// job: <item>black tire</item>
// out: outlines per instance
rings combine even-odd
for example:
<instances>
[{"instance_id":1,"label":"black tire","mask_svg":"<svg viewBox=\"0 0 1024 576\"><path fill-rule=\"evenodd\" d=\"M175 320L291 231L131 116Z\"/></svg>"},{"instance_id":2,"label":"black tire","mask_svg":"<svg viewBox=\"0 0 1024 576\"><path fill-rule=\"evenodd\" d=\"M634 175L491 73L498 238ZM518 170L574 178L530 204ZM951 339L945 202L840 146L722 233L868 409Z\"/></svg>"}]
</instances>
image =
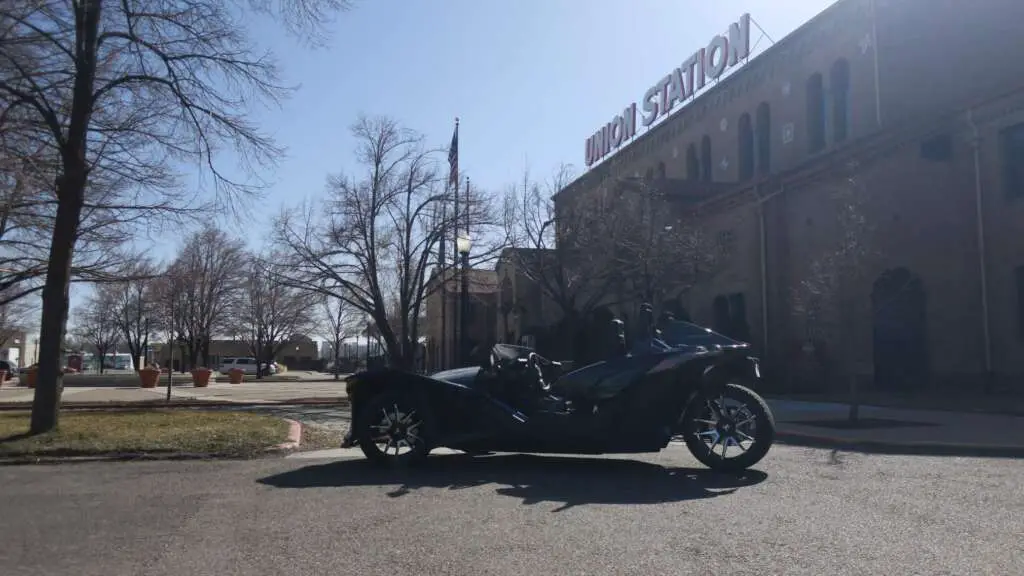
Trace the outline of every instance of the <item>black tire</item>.
<instances>
[{"instance_id":1,"label":"black tire","mask_svg":"<svg viewBox=\"0 0 1024 576\"><path fill-rule=\"evenodd\" d=\"M711 434L711 427L702 421L708 411L708 400L717 401L718 398L707 398L700 394L688 405L681 422L681 426L687 446L693 456L704 465L716 471L729 472L740 472L757 464L768 452L774 442L775 434L775 424L774 419L766 403L762 398L747 387L736 384L727 384L723 395L726 400L733 400L743 404L749 414L742 422L752 416L756 426L750 435L743 431L736 432L733 441L742 433L742 441L752 437L752 444L744 451L740 452L734 457L725 457L714 450L722 445L727 454L731 446L736 452L742 449L735 444L718 443L719 438L713 438L716 443L710 444L703 439L703 434Z\"/></svg>"},{"instance_id":2,"label":"black tire","mask_svg":"<svg viewBox=\"0 0 1024 576\"><path fill-rule=\"evenodd\" d=\"M380 467L401 468L421 464L427 457L431 449L430 443L432 424L430 412L416 395L405 391L395 390L382 392L372 397L361 407L355 434L361 450L370 462ZM412 422L405 422L404 431L395 433L403 439L409 451L399 455L400 447L394 446L390 442L382 448L379 443L383 431L380 427L394 421L396 412L401 420L408 416L414 419L417 427L414 429ZM397 453L390 453L393 448Z\"/></svg>"}]
</instances>

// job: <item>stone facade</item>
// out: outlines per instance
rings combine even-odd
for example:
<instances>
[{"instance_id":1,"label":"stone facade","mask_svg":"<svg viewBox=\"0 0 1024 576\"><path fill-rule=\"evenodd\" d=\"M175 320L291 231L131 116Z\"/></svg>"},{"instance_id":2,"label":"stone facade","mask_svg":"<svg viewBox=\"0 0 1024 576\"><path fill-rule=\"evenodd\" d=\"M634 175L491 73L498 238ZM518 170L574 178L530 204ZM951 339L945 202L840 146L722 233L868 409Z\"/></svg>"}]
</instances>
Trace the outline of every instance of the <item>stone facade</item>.
<instances>
[{"instance_id":1,"label":"stone facade","mask_svg":"<svg viewBox=\"0 0 1024 576\"><path fill-rule=\"evenodd\" d=\"M809 364L834 365L842 357L845 369L886 388L978 387L992 375L1000 386L1024 389L1024 318L1021 313L1024 273L1024 127L1024 85L1015 56L1024 50L1024 3L996 0L967 7L953 0L922 4L887 0L842 0L562 190L554 199L562 213L600 202L626 178L644 178L654 186L679 178L715 186L714 194L699 201L691 214L706 236L729 238L731 255L725 268L681 295L693 320L716 327L733 314L742 314L751 340L774 368L775 386L797 387L798 373ZM843 288L843 300L864 313L853 315L823 356L810 353L807 330L793 296L844 240L837 219L840 192L853 186L864 200L860 211L871 232L863 240L871 247L853 283ZM831 385L817 376L806 386L815 389Z\"/></svg>"}]
</instances>

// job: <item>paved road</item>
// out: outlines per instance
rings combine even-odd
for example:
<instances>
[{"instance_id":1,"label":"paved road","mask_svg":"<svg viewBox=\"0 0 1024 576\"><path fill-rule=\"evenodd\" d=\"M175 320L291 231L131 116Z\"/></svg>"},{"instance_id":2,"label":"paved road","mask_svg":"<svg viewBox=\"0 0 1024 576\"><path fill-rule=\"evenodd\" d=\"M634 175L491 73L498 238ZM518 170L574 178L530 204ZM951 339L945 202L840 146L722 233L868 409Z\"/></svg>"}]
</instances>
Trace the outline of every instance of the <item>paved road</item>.
<instances>
[{"instance_id":1,"label":"paved road","mask_svg":"<svg viewBox=\"0 0 1024 576\"><path fill-rule=\"evenodd\" d=\"M244 462L152 462L0 467L0 574L7 576L306 575L310 574L395 575L751 574L820 575L917 574L1024 575L1024 461L849 455L777 446L756 473L742 481L705 472L678 447L641 459L494 457L485 458L435 457L427 470L405 475L370 470L362 460L273 459Z\"/></svg>"}]
</instances>

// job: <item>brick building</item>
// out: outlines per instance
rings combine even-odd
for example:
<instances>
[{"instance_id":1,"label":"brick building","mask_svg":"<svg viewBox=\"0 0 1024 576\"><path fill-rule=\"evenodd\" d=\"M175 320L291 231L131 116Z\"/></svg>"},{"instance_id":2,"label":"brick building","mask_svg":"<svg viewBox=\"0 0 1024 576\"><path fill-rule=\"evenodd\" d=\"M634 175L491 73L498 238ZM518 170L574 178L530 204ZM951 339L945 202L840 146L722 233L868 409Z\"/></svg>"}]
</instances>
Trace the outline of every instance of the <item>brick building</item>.
<instances>
[{"instance_id":1,"label":"brick building","mask_svg":"<svg viewBox=\"0 0 1024 576\"><path fill-rule=\"evenodd\" d=\"M440 273L433 273L428 282L425 304L425 324L421 332L426 336L426 366L428 372L455 367L459 363L457 354L458 340L457 328L460 324L459 313L461 293L461 281L460 270L447 270L448 282L442 282ZM498 291L496 274L494 270L470 269L467 278L467 289L469 296L467 325L470 350L481 343L494 343L497 332L498 310Z\"/></svg>"},{"instance_id":2,"label":"brick building","mask_svg":"<svg viewBox=\"0 0 1024 576\"><path fill-rule=\"evenodd\" d=\"M496 337L500 341L536 347L544 353L556 355L563 352L547 341L553 336L552 329L560 320L562 313L558 305L545 293L540 284L544 277L539 275L531 276L527 270L544 271L545 259L551 260L552 254L545 250L508 248L501 253L495 266L496 280L498 284L498 316Z\"/></svg>"},{"instance_id":3,"label":"brick building","mask_svg":"<svg viewBox=\"0 0 1024 576\"><path fill-rule=\"evenodd\" d=\"M1024 3L1014 0L990 0L968 5L958 1L840 0L598 164L555 196L556 208L563 214L615 200L630 181L642 181L665 196L679 215L694 217L706 237L727 239L732 254L722 271L677 295L692 319L716 327L743 325L767 361L777 386L821 388L830 380L813 376L843 358L843 367L883 390L981 386L982 381L1024 391L1024 155L1024 52ZM838 334L815 342L797 296L845 244L843 190L855 190L867 250L842 290L841 308L865 312L847 315ZM560 240L572 242L570 233L560 230Z\"/></svg>"}]
</instances>

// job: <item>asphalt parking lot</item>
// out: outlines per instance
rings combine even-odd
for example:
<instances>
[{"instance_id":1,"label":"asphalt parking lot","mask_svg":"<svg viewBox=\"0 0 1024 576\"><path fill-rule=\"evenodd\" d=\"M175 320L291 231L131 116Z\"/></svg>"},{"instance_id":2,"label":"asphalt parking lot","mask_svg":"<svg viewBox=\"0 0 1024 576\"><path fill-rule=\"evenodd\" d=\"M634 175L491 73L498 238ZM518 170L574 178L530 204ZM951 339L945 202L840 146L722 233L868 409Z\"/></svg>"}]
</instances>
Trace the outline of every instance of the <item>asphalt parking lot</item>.
<instances>
[{"instance_id":1,"label":"asphalt parking lot","mask_svg":"<svg viewBox=\"0 0 1024 576\"><path fill-rule=\"evenodd\" d=\"M758 469L742 477L718 475L701 468L680 446L643 458L540 457L536 456L433 456L427 469L407 473L373 470L359 457L210 462L142 462L0 467L0 573L6 575L247 575L357 574L361 575L682 574L888 575L899 574L1007 575L1024 573L1024 464L1021 460L859 455L777 445Z\"/></svg>"}]
</instances>

